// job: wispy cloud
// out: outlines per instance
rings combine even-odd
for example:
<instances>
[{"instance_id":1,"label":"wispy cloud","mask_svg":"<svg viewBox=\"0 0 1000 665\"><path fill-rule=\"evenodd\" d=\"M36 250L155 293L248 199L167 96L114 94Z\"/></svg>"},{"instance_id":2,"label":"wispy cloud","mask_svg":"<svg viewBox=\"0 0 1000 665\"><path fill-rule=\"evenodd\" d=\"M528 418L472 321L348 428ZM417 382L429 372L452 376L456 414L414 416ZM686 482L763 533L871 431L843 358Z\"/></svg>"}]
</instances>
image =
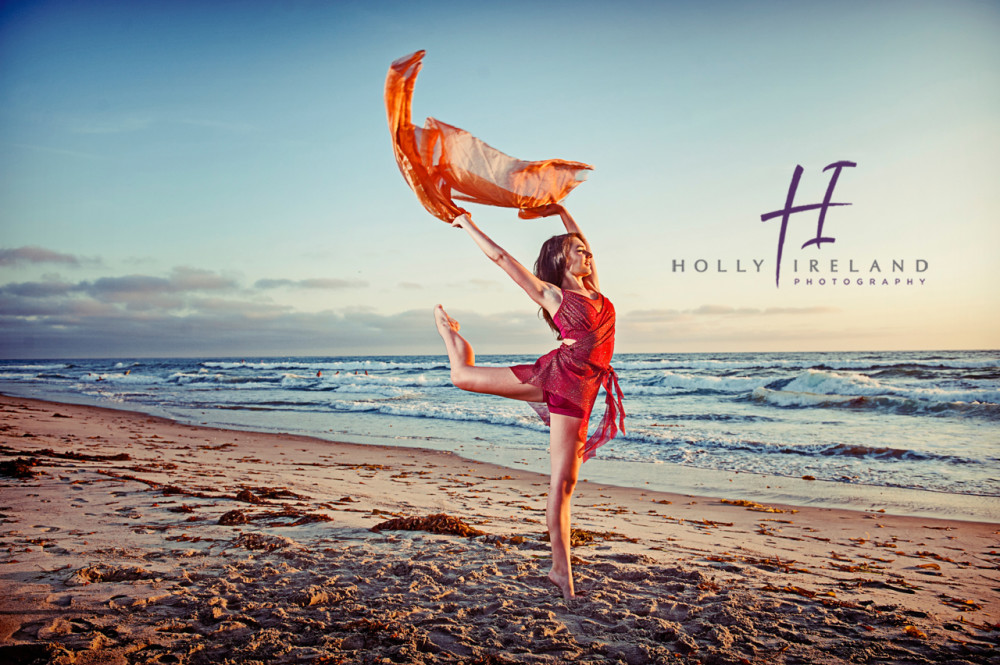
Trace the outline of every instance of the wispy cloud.
<instances>
[{"instance_id":1,"label":"wispy cloud","mask_svg":"<svg viewBox=\"0 0 1000 665\"><path fill-rule=\"evenodd\" d=\"M826 306L815 306L811 307L780 307L765 308L762 313L765 315L801 315L824 314L831 314L841 311L839 308Z\"/></svg>"},{"instance_id":2,"label":"wispy cloud","mask_svg":"<svg viewBox=\"0 0 1000 665\"><path fill-rule=\"evenodd\" d=\"M322 289L335 289L364 288L368 286L368 282L361 280L348 280L324 278L311 278L302 280L280 279L261 279L254 283L254 287L262 290L281 288Z\"/></svg>"},{"instance_id":3,"label":"wispy cloud","mask_svg":"<svg viewBox=\"0 0 1000 665\"><path fill-rule=\"evenodd\" d=\"M239 284L233 279L208 271L185 267L174 268L168 278L143 275L130 275L119 277L107 277L74 285L66 293L79 292L102 302L120 304L131 310L146 311L153 309L168 310L177 310L188 307L186 296L207 292L233 292L239 289Z\"/></svg>"},{"instance_id":4,"label":"wispy cloud","mask_svg":"<svg viewBox=\"0 0 1000 665\"><path fill-rule=\"evenodd\" d=\"M829 316L842 310L827 306L751 308L708 303L698 307L682 310L668 309L632 311L620 316L618 321L617 338L619 350L637 352L665 350L700 351L801 350L853 343L864 335Z\"/></svg>"},{"instance_id":5,"label":"wispy cloud","mask_svg":"<svg viewBox=\"0 0 1000 665\"><path fill-rule=\"evenodd\" d=\"M2 352L8 355L84 355L128 353L146 355L206 352L258 353L265 349L275 353L307 352L306 347L318 352L333 339L338 346L349 342L361 347L371 341L406 338L396 317L381 317L366 308L339 312L301 313L286 305L260 299L260 289L282 287L312 289L360 288L368 285L363 282L323 278L299 280L282 279L264 280L248 290L237 279L216 272L189 267L177 267L165 275L130 274L73 282L58 278L0 284L0 333L6 344ZM21 253L14 258L47 257L44 253ZM427 330L434 331L430 318L423 312Z\"/></svg>"},{"instance_id":6,"label":"wispy cloud","mask_svg":"<svg viewBox=\"0 0 1000 665\"><path fill-rule=\"evenodd\" d=\"M839 308L822 306L804 307L775 307L762 309L758 308L738 308L722 305L704 305L698 308L688 311L692 314L697 315L722 316L801 315L827 314L837 312Z\"/></svg>"},{"instance_id":7,"label":"wispy cloud","mask_svg":"<svg viewBox=\"0 0 1000 665\"><path fill-rule=\"evenodd\" d=\"M386 353L439 354L444 350L427 309L385 314L368 305L316 312L297 311L294 307L270 300L264 293L277 289L363 289L367 282L332 278L299 279L277 278L259 280L248 289L236 277L191 267L177 267L164 275L128 274L73 282L58 277L0 285L0 353L14 357L205 355L325 355ZM817 340L828 314L837 310L825 307L751 309L713 304L685 310L663 309L620 313L618 333L619 351L667 350L686 344L726 345L786 341L808 327ZM480 354L511 353L543 353L557 343L530 307L486 316L470 310L449 312L461 321L464 332ZM74 257L36 248L7 255L7 261L72 262ZM775 319L783 314L795 318L786 320ZM843 334L831 329L825 336Z\"/></svg>"},{"instance_id":8,"label":"wispy cloud","mask_svg":"<svg viewBox=\"0 0 1000 665\"><path fill-rule=\"evenodd\" d=\"M423 309L390 314L381 313L369 306L346 307L336 311L301 312L285 305L253 299L253 292L218 274L190 269L175 269L168 277L132 275L72 283L63 281L13 283L0 286L0 335L5 343L0 353L14 357L205 355L269 355L403 353L443 353L430 311ZM517 311L488 316L462 311L454 312L485 353L507 353L533 349L544 350L556 343L536 316Z\"/></svg>"},{"instance_id":9,"label":"wispy cloud","mask_svg":"<svg viewBox=\"0 0 1000 665\"><path fill-rule=\"evenodd\" d=\"M680 320L691 320L696 317L712 318L755 317L782 315L815 315L836 313L841 310L835 307L819 306L810 307L758 308L740 308L723 305L712 304L686 310L666 309L638 310L629 312L625 318L629 323L640 324L653 324L674 322Z\"/></svg>"},{"instance_id":10,"label":"wispy cloud","mask_svg":"<svg viewBox=\"0 0 1000 665\"><path fill-rule=\"evenodd\" d=\"M11 266L31 264L51 263L77 267L85 263L95 264L100 262L95 259L83 259L74 255L59 252L36 246L24 246L19 248L5 249L0 249L0 266Z\"/></svg>"},{"instance_id":11,"label":"wispy cloud","mask_svg":"<svg viewBox=\"0 0 1000 665\"><path fill-rule=\"evenodd\" d=\"M501 290L509 288L509 282L503 282L495 280L478 278L472 278L464 280L449 282L448 286L452 288L460 288L471 289L476 291L489 290Z\"/></svg>"}]
</instances>

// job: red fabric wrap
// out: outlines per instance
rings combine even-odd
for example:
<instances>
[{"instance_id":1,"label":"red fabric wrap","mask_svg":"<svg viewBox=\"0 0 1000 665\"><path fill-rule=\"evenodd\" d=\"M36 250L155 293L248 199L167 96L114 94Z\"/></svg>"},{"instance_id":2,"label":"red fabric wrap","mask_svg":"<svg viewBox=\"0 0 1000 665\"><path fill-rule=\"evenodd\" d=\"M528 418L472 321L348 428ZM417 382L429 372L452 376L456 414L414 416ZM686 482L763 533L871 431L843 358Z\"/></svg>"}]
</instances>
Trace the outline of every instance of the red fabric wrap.
<instances>
[{"instance_id":1,"label":"red fabric wrap","mask_svg":"<svg viewBox=\"0 0 1000 665\"><path fill-rule=\"evenodd\" d=\"M553 318L563 338L575 340L574 344L563 344L540 358L532 365L521 365L510 367L518 380L541 388L582 406L588 419L602 386L606 392L605 412L598 427L588 439L579 455L586 460L594 456L597 448L624 431L625 412L622 403L622 394L615 371L610 365L614 347L615 311L611 302L602 295L595 301L575 292L564 290L562 303ZM545 413L539 413L546 422Z\"/></svg>"}]
</instances>

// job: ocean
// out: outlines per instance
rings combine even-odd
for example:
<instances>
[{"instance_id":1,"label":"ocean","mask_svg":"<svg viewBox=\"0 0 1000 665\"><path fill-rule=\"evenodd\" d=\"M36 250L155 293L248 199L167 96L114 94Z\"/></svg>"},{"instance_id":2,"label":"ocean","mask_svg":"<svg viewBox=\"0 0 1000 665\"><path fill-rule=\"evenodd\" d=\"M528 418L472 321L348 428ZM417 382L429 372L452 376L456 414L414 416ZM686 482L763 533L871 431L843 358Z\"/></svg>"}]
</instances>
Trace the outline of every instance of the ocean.
<instances>
[{"instance_id":1,"label":"ocean","mask_svg":"<svg viewBox=\"0 0 1000 665\"><path fill-rule=\"evenodd\" d=\"M593 481L690 494L978 520L1000 521L1000 351L948 352L751 353L709 354L618 354L614 362L625 397L627 433L601 448L583 467L582 476ZM0 393L139 411L187 423L237 429L298 433L338 441L422 447L455 452L471 459L547 471L547 429L526 403L462 392L451 385L444 355L282 358L202 358L0 361ZM533 362L534 356L479 356L481 365L499 366ZM603 394L595 407L594 424L603 412Z\"/></svg>"}]
</instances>

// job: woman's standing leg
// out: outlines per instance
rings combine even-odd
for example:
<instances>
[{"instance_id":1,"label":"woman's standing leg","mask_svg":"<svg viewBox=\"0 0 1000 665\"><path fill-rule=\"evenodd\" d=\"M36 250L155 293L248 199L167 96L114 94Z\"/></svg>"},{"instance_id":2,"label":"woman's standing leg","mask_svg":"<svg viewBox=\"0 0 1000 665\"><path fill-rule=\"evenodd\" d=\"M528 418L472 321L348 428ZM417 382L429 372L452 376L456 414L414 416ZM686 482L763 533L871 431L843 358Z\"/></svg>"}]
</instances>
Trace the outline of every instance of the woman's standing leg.
<instances>
[{"instance_id":1,"label":"woman's standing leg","mask_svg":"<svg viewBox=\"0 0 1000 665\"><path fill-rule=\"evenodd\" d=\"M550 417L550 449L551 471L547 510L547 523L552 551L553 562L548 579L560 588L565 598L572 598L574 594L570 555L570 513L572 495L575 488L582 459L579 455L586 437L587 419L552 413ZM444 340L450 361L452 382L458 387L465 390L536 402L543 401L544 396L540 388L520 382L509 368L484 368L475 366L475 354L470 344L458 333L459 324L445 313L440 304L434 311L438 330Z\"/></svg>"},{"instance_id":2,"label":"woman's standing leg","mask_svg":"<svg viewBox=\"0 0 1000 665\"><path fill-rule=\"evenodd\" d=\"M550 437L550 451L551 473L546 515L552 553L552 567L548 575L550 581L559 587L566 599L574 597L574 590L570 555L571 532L570 521L572 495L575 489L582 460L579 453L583 446L586 435L586 420L559 414L551 414Z\"/></svg>"}]
</instances>

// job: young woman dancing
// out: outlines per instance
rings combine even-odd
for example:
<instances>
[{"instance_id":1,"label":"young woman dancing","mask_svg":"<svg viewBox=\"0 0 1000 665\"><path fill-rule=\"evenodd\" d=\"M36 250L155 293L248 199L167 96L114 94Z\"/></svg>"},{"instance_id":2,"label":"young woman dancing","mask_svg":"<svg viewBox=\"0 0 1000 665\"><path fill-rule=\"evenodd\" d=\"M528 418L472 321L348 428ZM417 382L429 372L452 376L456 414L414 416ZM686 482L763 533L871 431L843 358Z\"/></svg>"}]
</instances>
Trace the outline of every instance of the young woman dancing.
<instances>
[{"instance_id":1,"label":"young woman dancing","mask_svg":"<svg viewBox=\"0 0 1000 665\"><path fill-rule=\"evenodd\" d=\"M566 600L575 596L570 557L570 502L582 462L593 456L596 448L614 437L623 426L624 416L616 374L610 365L614 343L615 314L613 306L601 293L590 246L577 224L562 205L552 204L531 210L541 216L560 215L567 234L555 236L543 243L533 274L479 229L466 213L455 218L451 225L465 229L483 252L515 281L542 310L546 320L561 340L561 345L532 364L506 367L476 367L473 349L459 333L459 325L439 304L435 310L436 325L447 347L453 384L460 389L543 404L538 412L549 421L551 473L546 515L553 560L547 579L560 588ZM606 391L606 410L600 426L588 440L587 432L590 413L602 386Z\"/></svg>"}]
</instances>

